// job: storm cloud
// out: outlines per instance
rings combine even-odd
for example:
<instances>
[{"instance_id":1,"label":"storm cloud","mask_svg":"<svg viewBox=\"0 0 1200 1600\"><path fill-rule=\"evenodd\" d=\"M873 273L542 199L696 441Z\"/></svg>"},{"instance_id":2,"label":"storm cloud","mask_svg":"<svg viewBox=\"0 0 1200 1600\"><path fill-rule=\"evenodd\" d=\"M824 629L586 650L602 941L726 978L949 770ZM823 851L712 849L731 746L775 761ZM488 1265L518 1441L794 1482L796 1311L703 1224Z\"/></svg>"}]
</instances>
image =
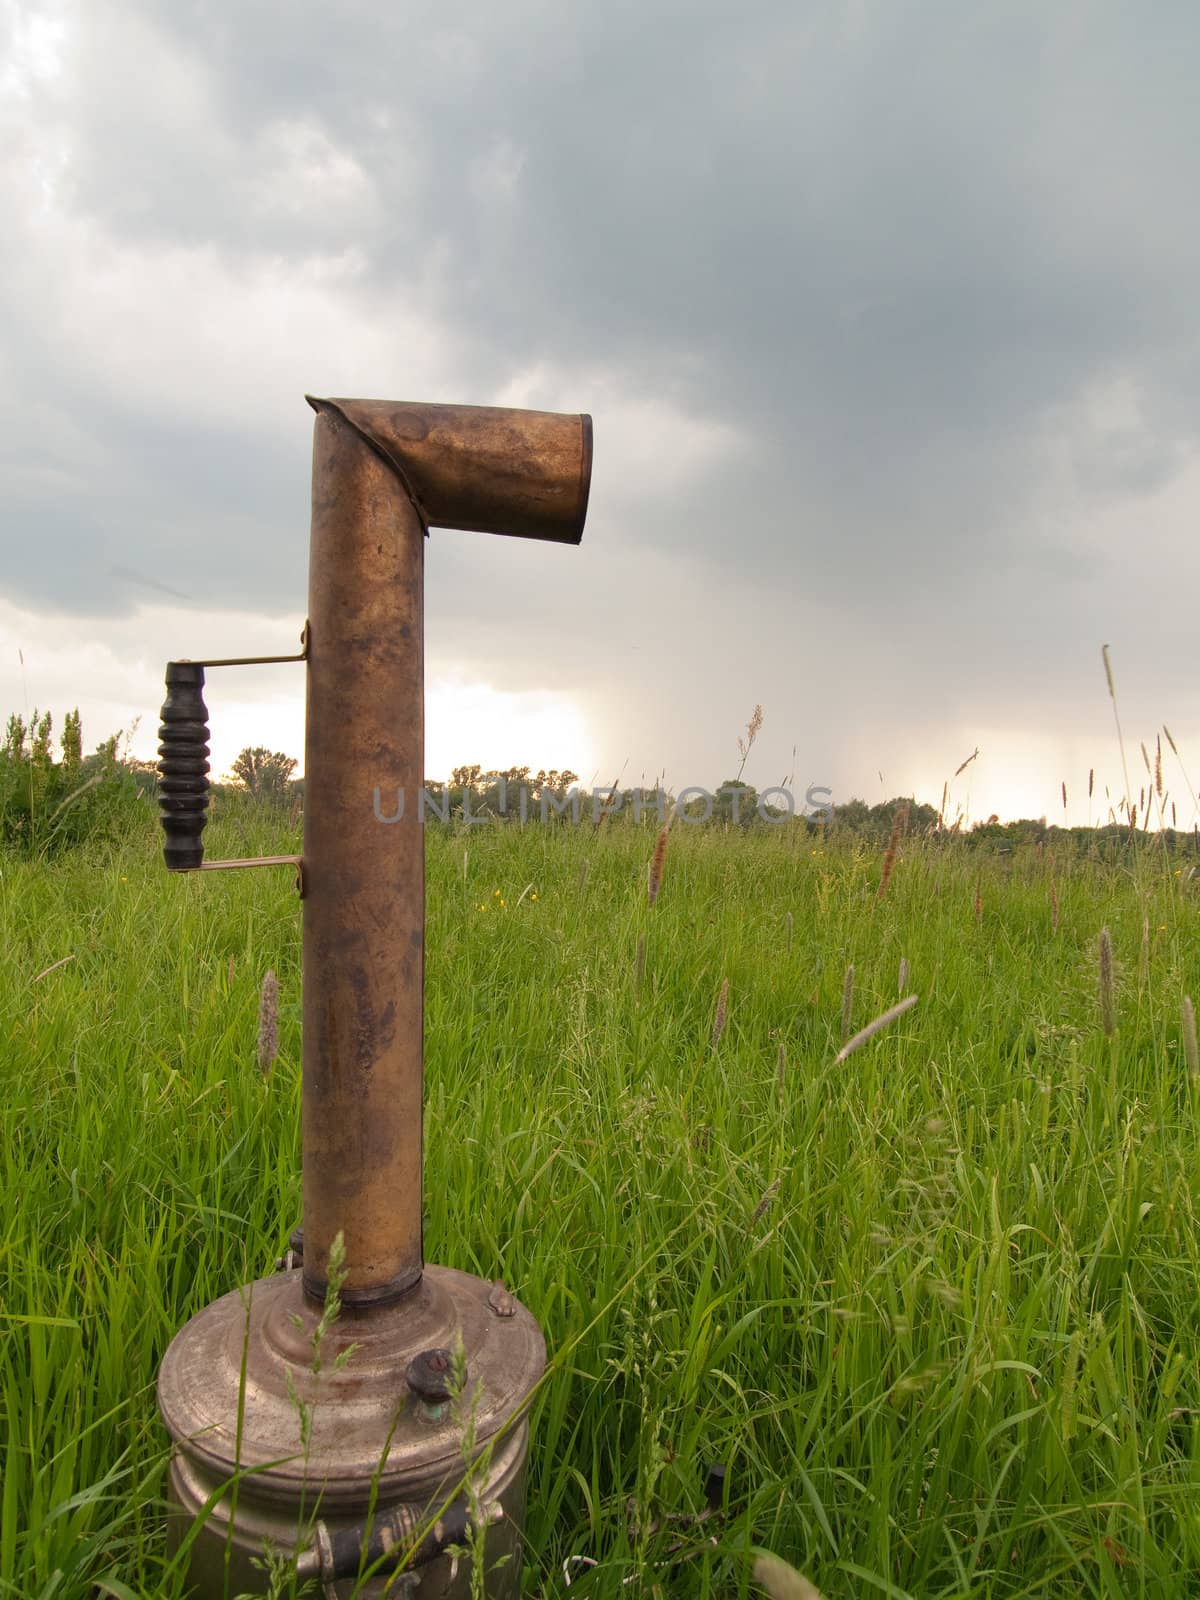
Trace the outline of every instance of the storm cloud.
<instances>
[{"instance_id":1,"label":"storm cloud","mask_svg":"<svg viewBox=\"0 0 1200 1600\"><path fill-rule=\"evenodd\" d=\"M76 615L87 628L130 627L149 605L277 619L284 634L303 616L310 430L305 391L529 405L594 413L597 462L588 530L578 553L435 533L429 569L431 671L444 666L507 690L569 692L588 713L597 763L718 778L752 704L764 703L771 783L800 745L816 778L846 790L922 788L927 799L973 744L1044 749L1045 811L1059 777L1110 754L1100 643L1126 666L1131 722L1200 734L1189 634L1197 584L1200 220L1200 19L1191 5L752 4L274 5L10 4L0 102L7 245L1 260L4 598L23 616Z\"/></svg>"}]
</instances>

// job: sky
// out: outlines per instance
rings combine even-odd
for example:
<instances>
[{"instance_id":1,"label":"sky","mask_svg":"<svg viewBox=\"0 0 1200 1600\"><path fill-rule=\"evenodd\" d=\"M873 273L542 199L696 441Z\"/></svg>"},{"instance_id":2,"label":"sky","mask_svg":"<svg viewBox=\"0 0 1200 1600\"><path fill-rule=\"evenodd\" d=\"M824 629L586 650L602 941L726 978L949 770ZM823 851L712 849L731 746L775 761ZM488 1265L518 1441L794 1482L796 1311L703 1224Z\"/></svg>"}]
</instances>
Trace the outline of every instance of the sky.
<instances>
[{"instance_id":1,"label":"sky","mask_svg":"<svg viewBox=\"0 0 1200 1600\"><path fill-rule=\"evenodd\" d=\"M572 767L588 785L642 779L712 787L738 770L738 739L757 704L764 714L745 779L877 800L905 793L938 806L951 774L949 813L1097 820L1126 788L1100 648L1109 645L1132 788L1165 723L1164 778L1183 827L1199 815L1185 768L1200 776L1200 692L1193 639L1200 582L1200 14L1193 2L837 0L424 2L0 0L0 713L80 707L88 746L121 728L134 755L153 755L166 659L294 652L305 611L312 424L305 393L589 411L595 456L588 524L578 549L436 529L427 545L427 773L464 763ZM247 743L303 755L302 666L209 673L216 773Z\"/></svg>"}]
</instances>

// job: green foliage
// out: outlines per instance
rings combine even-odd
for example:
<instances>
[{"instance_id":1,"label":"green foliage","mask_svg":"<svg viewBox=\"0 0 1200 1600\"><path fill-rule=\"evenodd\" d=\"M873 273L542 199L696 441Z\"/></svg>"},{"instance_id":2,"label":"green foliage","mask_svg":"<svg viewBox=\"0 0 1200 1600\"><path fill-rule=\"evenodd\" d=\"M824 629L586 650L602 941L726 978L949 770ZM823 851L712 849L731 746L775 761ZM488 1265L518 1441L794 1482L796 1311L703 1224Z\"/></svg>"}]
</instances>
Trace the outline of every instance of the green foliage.
<instances>
[{"instance_id":1,"label":"green foliage","mask_svg":"<svg viewBox=\"0 0 1200 1600\"><path fill-rule=\"evenodd\" d=\"M684 1600L747 1596L755 1556L769 1550L832 1599L1027 1600L1033 1596L1194 1598L1200 1562L1200 1218L1200 1095L1180 1034L1181 996L1200 996L1199 881L1156 841L1125 840L1118 862L1021 842L1005 856L968 838L907 836L881 903L877 853L852 833L676 827L657 905L645 905L652 827L428 827L425 1237L430 1259L507 1283L547 1331L551 1368L534 1401L523 1592L565 1600L564 1559L594 1558L572 1592L605 1600L653 1590ZM300 917L289 873L165 874L153 839L37 863L5 862L0 884L0 1281L0 1595L87 1600L98 1592L178 1600L162 1537L167 1440L155 1414L154 1377L167 1341L184 1320L222 1293L269 1272L300 1212ZM220 802L211 830L214 857L293 850L284 815ZM854 1030L894 1004L900 960L920 1004L838 1066L844 972L854 965ZM268 967L280 978L280 1055L269 1080L255 1066L260 983ZM1117 1031L1106 1039L1098 1001L1097 936L1111 929ZM706 1464L726 1465L729 1513L701 1521ZM710 1048L714 1002L730 981L719 1062Z\"/></svg>"},{"instance_id":2,"label":"green foliage","mask_svg":"<svg viewBox=\"0 0 1200 1600\"><path fill-rule=\"evenodd\" d=\"M425 816L444 820L485 819L497 822L520 822L524 818L540 819L544 795L547 803L547 820L572 816L570 805L560 813L568 792L578 781L578 775L568 769L540 769L535 773L527 766L498 770L488 770L475 763L454 768L447 784L428 779L424 783L428 798L425 807ZM395 811L395 796L381 796L380 808L385 816ZM581 796L578 809L581 816L588 815L589 798Z\"/></svg>"},{"instance_id":3,"label":"green foliage","mask_svg":"<svg viewBox=\"0 0 1200 1600\"><path fill-rule=\"evenodd\" d=\"M122 762L118 757L119 735L112 735L91 756L83 757L81 720L77 709L66 714L60 741L60 757L55 761L52 745L52 715L35 710L28 724L16 713L8 718L0 761L0 851L24 857L49 857L77 847L86 841L113 838L133 828L146 827L153 813L142 797L146 790L133 769L146 764Z\"/></svg>"},{"instance_id":4,"label":"green foliage","mask_svg":"<svg viewBox=\"0 0 1200 1600\"><path fill-rule=\"evenodd\" d=\"M256 799L275 805L282 805L290 799L289 784L298 763L296 759L281 752L272 752L260 746L244 748L232 764L231 773L247 793Z\"/></svg>"},{"instance_id":5,"label":"green foliage","mask_svg":"<svg viewBox=\"0 0 1200 1600\"><path fill-rule=\"evenodd\" d=\"M865 839L882 844L887 842L897 813L902 807L908 806L907 833L932 833L938 830L939 814L935 807L904 797L895 797L887 801L871 805L858 798L836 800L834 817L837 828L843 833L854 833Z\"/></svg>"}]
</instances>

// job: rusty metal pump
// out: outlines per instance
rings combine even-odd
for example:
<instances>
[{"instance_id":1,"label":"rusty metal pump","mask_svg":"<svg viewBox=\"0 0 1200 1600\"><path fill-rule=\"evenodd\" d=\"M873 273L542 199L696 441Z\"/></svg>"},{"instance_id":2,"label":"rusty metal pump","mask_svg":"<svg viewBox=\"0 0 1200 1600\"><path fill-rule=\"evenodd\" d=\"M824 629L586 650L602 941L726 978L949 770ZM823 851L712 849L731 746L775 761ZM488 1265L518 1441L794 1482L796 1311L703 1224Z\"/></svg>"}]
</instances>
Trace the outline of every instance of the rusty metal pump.
<instances>
[{"instance_id":1,"label":"rusty metal pump","mask_svg":"<svg viewBox=\"0 0 1200 1600\"><path fill-rule=\"evenodd\" d=\"M180 872L272 864L294 866L303 906L303 1238L299 1264L229 1293L192 1317L167 1348L158 1379L159 1408L172 1440L170 1545L185 1552L192 1591L200 1599L268 1592L267 1547L331 1599L418 1591L422 1600L469 1595L474 1553L482 1552L487 1594L505 1600L519 1593L530 1399L545 1368L544 1339L532 1315L501 1286L424 1262L422 1231L424 848L417 805L393 825L380 826L372 795L397 789L415 797L423 782L423 552L431 525L577 544L582 536L591 470L591 418L530 411L316 398L308 616L298 656L169 663L160 737L160 801L167 867ZM209 758L205 668L303 659L307 676L304 835L301 855L228 862L204 861ZM340 1316L321 1329L333 1269Z\"/></svg>"}]
</instances>

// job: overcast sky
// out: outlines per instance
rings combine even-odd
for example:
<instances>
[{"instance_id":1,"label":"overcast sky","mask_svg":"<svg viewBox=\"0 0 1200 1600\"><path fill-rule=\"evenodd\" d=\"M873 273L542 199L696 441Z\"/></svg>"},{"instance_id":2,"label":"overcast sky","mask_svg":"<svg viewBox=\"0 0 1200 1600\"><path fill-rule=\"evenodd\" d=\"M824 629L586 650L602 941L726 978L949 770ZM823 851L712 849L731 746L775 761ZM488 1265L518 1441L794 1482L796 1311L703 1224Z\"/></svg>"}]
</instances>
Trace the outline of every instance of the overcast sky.
<instances>
[{"instance_id":1,"label":"overcast sky","mask_svg":"<svg viewBox=\"0 0 1200 1600\"><path fill-rule=\"evenodd\" d=\"M312 421L304 392L586 410L595 418L595 466L588 526L579 549L435 531L427 548L428 771L463 762L570 765L597 782L664 771L672 784L714 784L737 768L737 738L757 702L766 718L746 776L877 799L905 792L935 803L960 760L981 750L952 793L974 815L1042 814L1087 819L1087 776L1123 790L1100 646L1110 644L1134 785L1162 722L1200 775L1195 623L1200 583L1200 11L1192 1L999 4L509 0L504 4L0 0L0 424L0 711L81 706L89 745L141 717L132 748L152 753L167 657L289 651L304 619ZM302 753L302 667L211 674L217 770L247 742ZM1183 826L1194 816L1179 767L1167 765Z\"/></svg>"}]
</instances>

